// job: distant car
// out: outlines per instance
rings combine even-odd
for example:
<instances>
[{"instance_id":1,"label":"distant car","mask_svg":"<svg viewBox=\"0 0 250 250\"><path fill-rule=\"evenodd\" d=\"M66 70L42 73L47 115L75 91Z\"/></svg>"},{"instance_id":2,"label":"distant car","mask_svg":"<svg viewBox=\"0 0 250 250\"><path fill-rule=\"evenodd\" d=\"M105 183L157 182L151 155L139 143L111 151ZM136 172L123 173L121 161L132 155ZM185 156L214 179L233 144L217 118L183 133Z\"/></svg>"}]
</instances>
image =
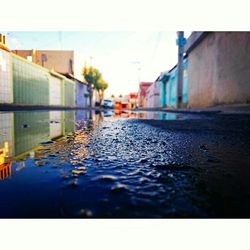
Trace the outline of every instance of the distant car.
<instances>
[{"instance_id":1,"label":"distant car","mask_svg":"<svg viewBox=\"0 0 250 250\"><path fill-rule=\"evenodd\" d=\"M104 100L103 103L103 107L106 108L113 108L114 106L114 102L111 100Z\"/></svg>"}]
</instances>

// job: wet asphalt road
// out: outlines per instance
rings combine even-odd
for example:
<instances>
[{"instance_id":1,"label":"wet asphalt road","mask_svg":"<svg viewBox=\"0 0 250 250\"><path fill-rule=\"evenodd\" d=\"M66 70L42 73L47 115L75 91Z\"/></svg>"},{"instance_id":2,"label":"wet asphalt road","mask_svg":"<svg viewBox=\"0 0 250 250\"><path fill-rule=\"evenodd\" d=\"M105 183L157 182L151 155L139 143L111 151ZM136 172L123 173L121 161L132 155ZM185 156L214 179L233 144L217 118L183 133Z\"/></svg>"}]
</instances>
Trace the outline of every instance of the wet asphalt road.
<instances>
[{"instance_id":1,"label":"wet asphalt road","mask_svg":"<svg viewBox=\"0 0 250 250\"><path fill-rule=\"evenodd\" d=\"M0 183L0 195L4 201L0 206L0 217L51 218L70 218L74 217L95 218L233 218L250 217L250 156L249 152L250 136L250 117L246 115L222 115L214 114L195 119L185 119L168 121L145 119L108 119L100 121L83 120L76 122L77 130L72 134L53 143L44 144L35 158L28 157L24 160L26 165L24 169L17 173L20 162L16 161L13 165L13 177Z\"/></svg>"},{"instance_id":2,"label":"wet asphalt road","mask_svg":"<svg viewBox=\"0 0 250 250\"><path fill-rule=\"evenodd\" d=\"M207 212L208 217L221 218L250 218L250 184L249 180L250 176L250 115L231 115L215 114L209 116L210 119L193 120L183 121L169 121L165 123L157 121L143 121L144 124L148 124L172 133L173 136L180 139L176 141L180 149L184 150L189 156L189 163L195 170L191 177L192 187L203 197L208 198L201 205Z\"/></svg>"}]
</instances>

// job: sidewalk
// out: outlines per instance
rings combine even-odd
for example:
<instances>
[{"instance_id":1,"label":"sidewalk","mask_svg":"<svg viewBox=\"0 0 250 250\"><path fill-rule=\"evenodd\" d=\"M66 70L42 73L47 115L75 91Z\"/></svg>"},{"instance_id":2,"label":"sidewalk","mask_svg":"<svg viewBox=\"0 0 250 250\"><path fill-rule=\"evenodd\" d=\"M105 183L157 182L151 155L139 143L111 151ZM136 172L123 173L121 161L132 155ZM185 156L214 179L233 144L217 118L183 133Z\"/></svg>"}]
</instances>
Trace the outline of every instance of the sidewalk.
<instances>
[{"instance_id":1,"label":"sidewalk","mask_svg":"<svg viewBox=\"0 0 250 250\"><path fill-rule=\"evenodd\" d=\"M98 110L101 108L95 107L77 107L61 106L57 106L39 105L24 105L6 104L0 104L0 111L20 111L45 110L79 110L77 109L86 110Z\"/></svg>"},{"instance_id":2,"label":"sidewalk","mask_svg":"<svg viewBox=\"0 0 250 250\"><path fill-rule=\"evenodd\" d=\"M184 108L180 109L168 108L139 108L136 110L141 111L162 111L178 113L194 113L203 114L201 113L207 114L212 113L233 114L250 114L250 104L237 104L233 105L221 105L212 107L204 108Z\"/></svg>"}]
</instances>

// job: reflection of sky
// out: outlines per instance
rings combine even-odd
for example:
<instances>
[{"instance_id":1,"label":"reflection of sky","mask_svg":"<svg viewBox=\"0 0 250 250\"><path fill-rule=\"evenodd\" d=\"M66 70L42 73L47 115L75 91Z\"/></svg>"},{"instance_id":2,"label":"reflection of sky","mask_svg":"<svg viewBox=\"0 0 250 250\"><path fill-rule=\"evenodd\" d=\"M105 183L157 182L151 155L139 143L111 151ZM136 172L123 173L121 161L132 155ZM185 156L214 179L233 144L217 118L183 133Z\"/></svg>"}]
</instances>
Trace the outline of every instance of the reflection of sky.
<instances>
[{"instance_id":1,"label":"reflection of sky","mask_svg":"<svg viewBox=\"0 0 250 250\"><path fill-rule=\"evenodd\" d=\"M114 95L125 94L138 90L138 80L145 81L154 81L158 76L160 72L168 70L176 64L177 60L176 32L8 32L8 41L10 49L36 49L75 50L75 72L77 77L81 78L81 70L85 62L90 63L90 57L92 57L92 64L100 69L105 79L109 84L109 88L106 95L116 94ZM140 72L137 68L141 68Z\"/></svg>"}]
</instances>

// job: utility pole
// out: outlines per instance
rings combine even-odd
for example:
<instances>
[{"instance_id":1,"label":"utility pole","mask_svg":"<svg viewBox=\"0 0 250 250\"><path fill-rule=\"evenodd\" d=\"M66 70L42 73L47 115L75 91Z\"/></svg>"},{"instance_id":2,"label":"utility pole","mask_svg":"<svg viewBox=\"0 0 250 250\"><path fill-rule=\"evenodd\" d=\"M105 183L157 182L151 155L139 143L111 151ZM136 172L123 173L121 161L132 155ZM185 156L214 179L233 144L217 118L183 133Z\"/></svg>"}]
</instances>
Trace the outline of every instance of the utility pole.
<instances>
[{"instance_id":1,"label":"utility pole","mask_svg":"<svg viewBox=\"0 0 250 250\"><path fill-rule=\"evenodd\" d=\"M176 43L178 47L178 56L177 73L177 108L182 108L182 101L183 83L183 58L184 48L186 41L186 40L184 37L184 32L182 31L178 31L177 34L177 39Z\"/></svg>"}]
</instances>

